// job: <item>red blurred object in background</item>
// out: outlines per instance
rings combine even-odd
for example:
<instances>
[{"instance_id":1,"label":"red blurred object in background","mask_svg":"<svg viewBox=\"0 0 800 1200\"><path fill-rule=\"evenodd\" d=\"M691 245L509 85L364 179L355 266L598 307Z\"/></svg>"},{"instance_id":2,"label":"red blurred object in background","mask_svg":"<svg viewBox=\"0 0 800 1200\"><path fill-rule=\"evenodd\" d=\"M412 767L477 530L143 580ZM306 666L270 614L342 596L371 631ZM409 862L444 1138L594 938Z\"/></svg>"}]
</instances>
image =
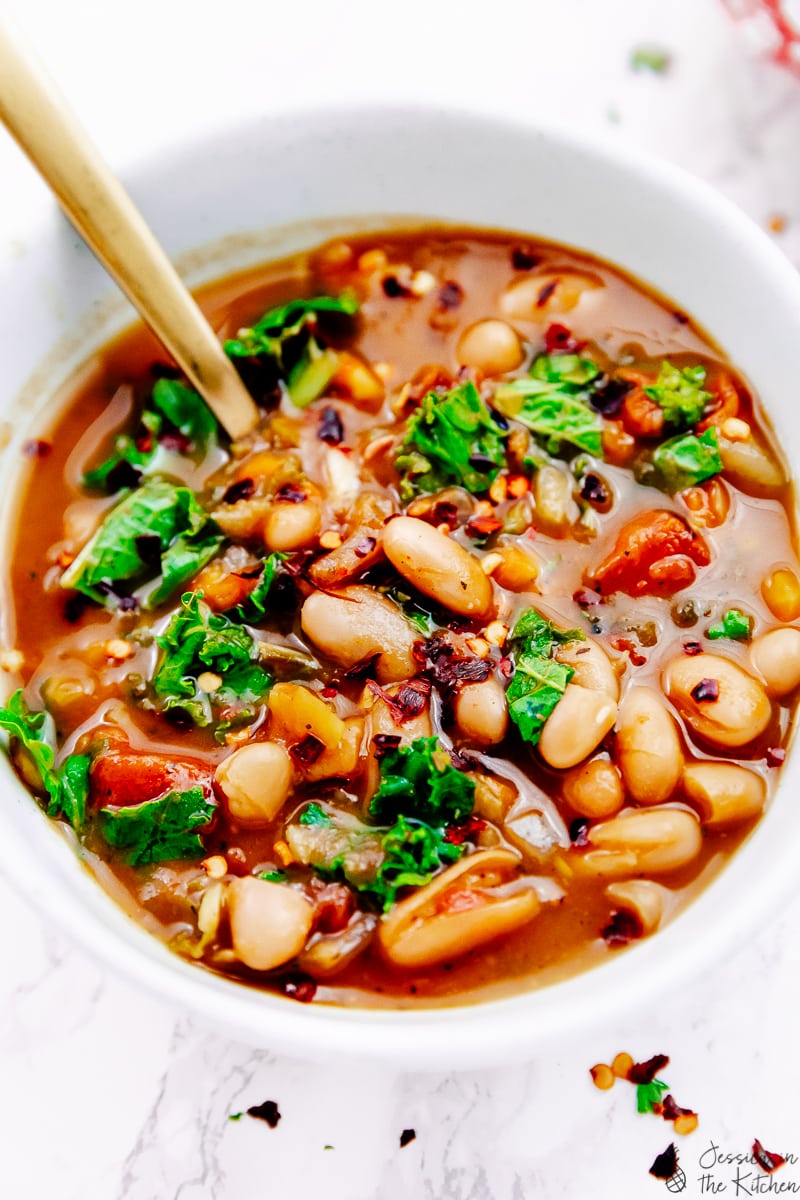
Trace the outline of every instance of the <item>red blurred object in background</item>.
<instances>
[{"instance_id":1,"label":"red blurred object in background","mask_svg":"<svg viewBox=\"0 0 800 1200\"><path fill-rule=\"evenodd\" d=\"M800 0L723 0L724 5L733 18L741 24L749 42L759 54L791 69L800 76Z\"/></svg>"}]
</instances>

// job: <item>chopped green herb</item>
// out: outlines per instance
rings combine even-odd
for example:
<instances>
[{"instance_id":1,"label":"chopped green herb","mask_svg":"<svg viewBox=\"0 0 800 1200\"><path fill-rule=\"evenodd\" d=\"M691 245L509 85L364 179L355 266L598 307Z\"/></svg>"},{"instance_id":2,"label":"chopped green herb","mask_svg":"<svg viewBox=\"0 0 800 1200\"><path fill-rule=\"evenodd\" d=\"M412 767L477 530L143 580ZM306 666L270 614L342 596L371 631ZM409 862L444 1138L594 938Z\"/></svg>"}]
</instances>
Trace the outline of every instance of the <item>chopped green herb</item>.
<instances>
[{"instance_id":1,"label":"chopped green herb","mask_svg":"<svg viewBox=\"0 0 800 1200\"><path fill-rule=\"evenodd\" d=\"M154 608L197 572L215 554L223 539L217 527L188 488L155 477L121 500L108 514L96 532L61 577L61 587L77 590L98 603L114 607L120 602L115 590L121 585L137 585L160 574L162 580L144 601L145 607Z\"/></svg>"},{"instance_id":2,"label":"chopped green herb","mask_svg":"<svg viewBox=\"0 0 800 1200\"><path fill-rule=\"evenodd\" d=\"M631 68L635 71L647 70L657 74L663 74L670 68L672 57L670 52L658 46L644 44L634 48L631 52L630 61Z\"/></svg>"},{"instance_id":3,"label":"chopped green herb","mask_svg":"<svg viewBox=\"0 0 800 1200\"><path fill-rule=\"evenodd\" d=\"M296 407L303 409L323 394L336 373L339 363L339 357L335 351L321 348L315 339L311 338L302 356L291 370L287 382L289 397Z\"/></svg>"},{"instance_id":4,"label":"chopped green herb","mask_svg":"<svg viewBox=\"0 0 800 1200\"><path fill-rule=\"evenodd\" d=\"M736 640L749 640L751 636L752 623L751 619L739 610L734 608L726 611L720 621L710 626L706 632L706 636L711 640L725 638Z\"/></svg>"},{"instance_id":5,"label":"chopped green herb","mask_svg":"<svg viewBox=\"0 0 800 1200\"><path fill-rule=\"evenodd\" d=\"M262 880L270 882L276 882L281 883L286 881L288 877L285 871L275 869L260 872L257 877Z\"/></svg>"},{"instance_id":6,"label":"chopped green herb","mask_svg":"<svg viewBox=\"0 0 800 1200\"><path fill-rule=\"evenodd\" d=\"M182 436L186 438L197 448L205 451L218 435L219 429L217 420L199 393L177 380L162 378L155 383L152 394L152 405Z\"/></svg>"},{"instance_id":7,"label":"chopped green herb","mask_svg":"<svg viewBox=\"0 0 800 1200\"><path fill-rule=\"evenodd\" d=\"M398 583L392 584L379 586L378 590L394 601L402 611L407 621L423 635L428 636L436 626L432 614L414 597Z\"/></svg>"},{"instance_id":8,"label":"chopped green herb","mask_svg":"<svg viewBox=\"0 0 800 1200\"><path fill-rule=\"evenodd\" d=\"M406 501L419 492L432 493L454 484L462 486L472 493L480 493L488 488L505 462L504 433L492 416L473 383L469 381L443 395L430 391L407 423L406 434L394 463L401 475L401 495Z\"/></svg>"},{"instance_id":9,"label":"chopped green herb","mask_svg":"<svg viewBox=\"0 0 800 1200\"><path fill-rule=\"evenodd\" d=\"M706 377L706 369L699 364L682 368L676 367L668 361L664 361L655 384L644 388L646 395L657 403L664 412L666 423L676 428L689 428L695 425L702 417L711 394L703 389Z\"/></svg>"},{"instance_id":10,"label":"chopped green herb","mask_svg":"<svg viewBox=\"0 0 800 1200\"><path fill-rule=\"evenodd\" d=\"M359 885L360 890L369 892L381 902L383 910L388 911L396 901L397 894L402 888L424 886L445 866L458 860L467 847L447 841L444 829L436 828L420 820L409 819L401 815L393 826L384 833L382 839L384 858L372 881Z\"/></svg>"},{"instance_id":11,"label":"chopped green herb","mask_svg":"<svg viewBox=\"0 0 800 1200\"><path fill-rule=\"evenodd\" d=\"M602 458L602 419L590 406L588 400L600 375L600 370L592 361L575 354L538 355L531 369L530 376L500 384L495 391L494 402L500 412L521 422L541 440L548 453L563 456L566 447L573 447Z\"/></svg>"},{"instance_id":12,"label":"chopped green herb","mask_svg":"<svg viewBox=\"0 0 800 1200\"><path fill-rule=\"evenodd\" d=\"M380 759L380 785L369 805L369 814L381 820L392 820L400 816L414 817L437 826L469 816L474 805L475 784L464 773L453 767L446 752L440 747L436 737L415 739L411 745L388 750Z\"/></svg>"},{"instance_id":13,"label":"chopped green herb","mask_svg":"<svg viewBox=\"0 0 800 1200\"><path fill-rule=\"evenodd\" d=\"M333 819L324 811L318 803L312 801L304 810L299 819L299 824L307 826L333 826Z\"/></svg>"},{"instance_id":14,"label":"chopped green herb","mask_svg":"<svg viewBox=\"0 0 800 1200\"><path fill-rule=\"evenodd\" d=\"M521 615L512 632L512 655L515 665L515 673L507 691L509 714L524 740L533 745L538 743L542 728L560 700L574 672L573 668L552 658L557 645L585 639L580 630L560 631L533 609L528 609Z\"/></svg>"},{"instance_id":15,"label":"chopped green herb","mask_svg":"<svg viewBox=\"0 0 800 1200\"><path fill-rule=\"evenodd\" d=\"M229 1115L228 1119L231 1121L239 1121L243 1117L244 1113L241 1111Z\"/></svg>"},{"instance_id":16,"label":"chopped green herb","mask_svg":"<svg viewBox=\"0 0 800 1200\"><path fill-rule=\"evenodd\" d=\"M133 866L165 861L196 858L203 854L204 848L198 830L208 825L216 810L215 804L205 799L203 789L198 786L185 791L173 791L161 798L133 806L104 808L100 810L100 825L103 836L110 845L127 851L126 860Z\"/></svg>"},{"instance_id":17,"label":"chopped green herb","mask_svg":"<svg viewBox=\"0 0 800 1200\"><path fill-rule=\"evenodd\" d=\"M669 1090L669 1085L658 1079L654 1079L650 1083L637 1085L637 1111L643 1114L655 1112L656 1106L660 1105L663 1094Z\"/></svg>"},{"instance_id":18,"label":"chopped green herb","mask_svg":"<svg viewBox=\"0 0 800 1200\"><path fill-rule=\"evenodd\" d=\"M321 315L353 316L359 309L358 300L351 293L342 293L339 297L325 296L294 300L269 310L252 328L240 330L237 338L226 341L225 352L232 357L266 355L276 359L281 366L284 339L297 336L310 323Z\"/></svg>"},{"instance_id":19,"label":"chopped green herb","mask_svg":"<svg viewBox=\"0 0 800 1200\"><path fill-rule=\"evenodd\" d=\"M263 620L266 615L266 602L281 564L287 556L281 553L271 553L263 563L261 574L254 589L242 603L227 610L224 615L230 620L236 623L256 625Z\"/></svg>"},{"instance_id":20,"label":"chopped green herb","mask_svg":"<svg viewBox=\"0 0 800 1200\"><path fill-rule=\"evenodd\" d=\"M91 761L89 755L70 755L57 770L55 766L56 731L52 716L44 711L35 712L29 708L20 688L10 697L6 706L0 709L0 726L27 756L39 778L41 790L48 796L47 813L51 816L63 815L76 830L81 828L85 821L89 785L88 774Z\"/></svg>"},{"instance_id":21,"label":"chopped green herb","mask_svg":"<svg viewBox=\"0 0 800 1200\"><path fill-rule=\"evenodd\" d=\"M723 470L716 429L711 426L701 434L681 434L661 444L653 453L650 472L646 466L640 475L641 482L652 483L672 494L711 478Z\"/></svg>"},{"instance_id":22,"label":"chopped green herb","mask_svg":"<svg viewBox=\"0 0 800 1200\"><path fill-rule=\"evenodd\" d=\"M181 598L181 607L172 617L165 631L157 640L162 653L153 681L154 692L163 701L162 710L178 709L184 711L198 727L213 723L213 704L250 704L261 699L269 689L273 678L259 663L258 645L248 631L221 614L216 614L203 602L201 593L186 593ZM220 686L209 693L198 686L198 677L205 673L216 675L222 680Z\"/></svg>"}]
</instances>

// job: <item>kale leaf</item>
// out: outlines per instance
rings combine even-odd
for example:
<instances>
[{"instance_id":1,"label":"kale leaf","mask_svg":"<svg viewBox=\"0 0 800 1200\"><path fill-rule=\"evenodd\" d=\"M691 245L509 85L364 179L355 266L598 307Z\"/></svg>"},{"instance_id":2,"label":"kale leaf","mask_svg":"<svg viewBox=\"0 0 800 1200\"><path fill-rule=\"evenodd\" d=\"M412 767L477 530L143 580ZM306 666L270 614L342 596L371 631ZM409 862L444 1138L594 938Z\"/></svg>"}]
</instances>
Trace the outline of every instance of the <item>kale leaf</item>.
<instances>
[{"instance_id":1,"label":"kale leaf","mask_svg":"<svg viewBox=\"0 0 800 1200\"><path fill-rule=\"evenodd\" d=\"M711 394L703 389L706 376L706 369L700 364L679 368L667 361L663 361L656 383L644 389L647 396L655 401L663 409L666 423L677 428L688 428L694 426L702 417L707 403L711 398Z\"/></svg>"},{"instance_id":2,"label":"kale leaf","mask_svg":"<svg viewBox=\"0 0 800 1200\"><path fill-rule=\"evenodd\" d=\"M420 492L431 493L453 484L462 486L472 493L479 493L487 489L505 464L504 433L481 398L474 384L469 381L442 395L432 392L425 396L417 410L408 420L404 439L394 462L401 475L401 497L407 501Z\"/></svg>"},{"instance_id":3,"label":"kale leaf","mask_svg":"<svg viewBox=\"0 0 800 1200\"><path fill-rule=\"evenodd\" d=\"M102 808L99 815L101 832L110 845L127 851L126 861L135 866L178 859L193 859L203 854L204 848L198 830L209 824L216 810L216 804L205 799L203 789L197 786L185 791L172 791L163 797L132 806Z\"/></svg>"},{"instance_id":4,"label":"kale leaf","mask_svg":"<svg viewBox=\"0 0 800 1200\"><path fill-rule=\"evenodd\" d=\"M522 423L536 435L550 454L563 456L566 447L572 447L602 458L602 420L588 403L601 374L595 363L576 354L541 354L533 363L529 377L500 384L494 393L494 403L501 413Z\"/></svg>"},{"instance_id":5,"label":"kale leaf","mask_svg":"<svg viewBox=\"0 0 800 1200\"><path fill-rule=\"evenodd\" d=\"M663 1094L669 1090L669 1084L654 1078L651 1082L637 1085L637 1112L643 1114L656 1112L656 1107L660 1106Z\"/></svg>"},{"instance_id":6,"label":"kale leaf","mask_svg":"<svg viewBox=\"0 0 800 1200\"><path fill-rule=\"evenodd\" d=\"M20 689L10 697L6 706L0 709L0 726L27 756L40 782L40 789L48 796L47 813L51 816L63 815L76 830L84 824L89 785L88 778L90 759L88 755L70 755L58 769L54 766L56 739L53 717L45 711L35 712L29 708Z\"/></svg>"},{"instance_id":7,"label":"kale leaf","mask_svg":"<svg viewBox=\"0 0 800 1200\"><path fill-rule=\"evenodd\" d=\"M641 481L655 484L671 494L695 485L717 474L723 470L716 429L712 425L701 434L680 434L660 444L652 454L651 475L644 469L641 474Z\"/></svg>"},{"instance_id":8,"label":"kale leaf","mask_svg":"<svg viewBox=\"0 0 800 1200\"><path fill-rule=\"evenodd\" d=\"M266 615L266 603L274 581L282 563L287 556L281 553L271 553L264 562L256 586L243 602L227 610L224 615L230 620L238 624L258 624Z\"/></svg>"},{"instance_id":9,"label":"kale leaf","mask_svg":"<svg viewBox=\"0 0 800 1200\"><path fill-rule=\"evenodd\" d=\"M528 609L521 615L512 632L512 655L515 666L515 673L507 691L509 714L524 740L533 745L538 743L542 728L560 700L574 672L573 668L554 659L553 654L558 645L585 638L580 630L560 631L533 609Z\"/></svg>"},{"instance_id":10,"label":"kale leaf","mask_svg":"<svg viewBox=\"0 0 800 1200\"><path fill-rule=\"evenodd\" d=\"M391 748L380 758L380 785L369 805L370 815L384 821L392 821L400 816L413 817L436 826L442 826L465 817L471 813L474 805L475 785L464 773L453 767L446 752L440 747L436 737L415 739L410 746Z\"/></svg>"},{"instance_id":11,"label":"kale leaf","mask_svg":"<svg viewBox=\"0 0 800 1200\"><path fill-rule=\"evenodd\" d=\"M751 636L752 623L750 618L739 610L734 608L728 610L724 613L720 622L711 625L705 633L708 638L714 640L722 638L737 640L749 640Z\"/></svg>"},{"instance_id":12,"label":"kale leaf","mask_svg":"<svg viewBox=\"0 0 800 1200\"><path fill-rule=\"evenodd\" d=\"M257 644L249 632L221 614L215 614L202 599L202 593L190 593L182 595L180 609L173 616L163 634L157 638L162 655L152 682L155 693L163 702L162 711L181 710L198 726L207 726L213 722L213 705L218 704L252 703L261 699L271 686L272 677L260 664ZM207 672L220 678L220 686L209 693L198 686L198 677Z\"/></svg>"},{"instance_id":13,"label":"kale leaf","mask_svg":"<svg viewBox=\"0 0 800 1200\"><path fill-rule=\"evenodd\" d=\"M186 450L205 453L218 437L219 427L216 419L199 393L177 380L162 378L154 386L151 399L141 414L142 433L135 438L123 433L115 437L112 454L99 465L85 473L83 479L84 486L96 490L111 492L137 484L141 475L154 473L166 464L159 438L174 431L187 442Z\"/></svg>"},{"instance_id":14,"label":"kale leaf","mask_svg":"<svg viewBox=\"0 0 800 1200\"><path fill-rule=\"evenodd\" d=\"M96 532L61 577L61 586L79 591L98 603L114 607L119 603L118 585L137 585L160 574L162 580L144 601L145 608L155 607L195 574L216 553L223 540L222 534L188 488L155 477L126 496L110 511Z\"/></svg>"},{"instance_id":15,"label":"kale leaf","mask_svg":"<svg viewBox=\"0 0 800 1200\"><path fill-rule=\"evenodd\" d=\"M372 881L358 885L360 890L369 893L378 899L384 911L388 911L396 901L398 891L403 888L424 886L445 866L457 861L466 849L465 844L455 844L447 840L445 831L441 828L435 828L420 820L410 819L400 814L395 824L382 835L384 858Z\"/></svg>"}]
</instances>

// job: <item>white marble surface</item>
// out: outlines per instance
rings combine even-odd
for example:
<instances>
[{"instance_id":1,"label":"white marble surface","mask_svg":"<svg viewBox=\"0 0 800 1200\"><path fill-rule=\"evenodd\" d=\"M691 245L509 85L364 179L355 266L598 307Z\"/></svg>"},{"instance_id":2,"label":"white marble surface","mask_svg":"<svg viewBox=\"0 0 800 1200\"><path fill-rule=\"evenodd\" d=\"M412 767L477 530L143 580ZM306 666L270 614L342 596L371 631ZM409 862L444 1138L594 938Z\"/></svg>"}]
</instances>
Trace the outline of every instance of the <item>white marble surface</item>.
<instances>
[{"instance_id":1,"label":"white marble surface","mask_svg":"<svg viewBox=\"0 0 800 1200\"><path fill-rule=\"evenodd\" d=\"M666 1074L679 1102L700 1110L700 1128L680 1145L688 1198L713 1193L699 1181L712 1142L727 1154L745 1153L756 1135L771 1149L800 1155L798 1115L800 971L800 897L763 932L701 978L683 983L653 1007L589 1039L581 1034L512 1069L450 1075L406 1075L370 1067L320 1068L232 1042L122 982L72 944L68 931L48 927L0 877L0 903L8 946L0 973L0 1196L15 1200L255 1200L324 1197L334 1200L528 1200L532 1197L631 1200L667 1194L646 1168L671 1139L669 1125L635 1113L634 1092L626 1083L602 1094L588 1082L587 1067L625 1048L639 1058L663 1051L673 1058ZM198 125L224 124L241 114L321 99L421 97L496 111L537 110L617 132L703 175L765 225L774 213L788 220L777 240L800 267L800 82L751 61L714 0L493 0L492 4L407 1L391 8L377 3L222 4L105 0L17 0L14 6L110 159L120 166ZM18 205L38 202L40 187L11 144L0 137L0 239ZM644 39L665 45L675 56L668 75L633 74L627 65L631 47ZM710 1174L720 1196L755 1195L752 1178L735 1185L736 1166L717 1163ZM270 1098L278 1102L283 1119L275 1130L247 1117L232 1123L228 1115ZM800 1161L773 1176L786 1195L800 1190ZM401 1150L398 1136L412 1126L417 1139Z\"/></svg>"}]
</instances>

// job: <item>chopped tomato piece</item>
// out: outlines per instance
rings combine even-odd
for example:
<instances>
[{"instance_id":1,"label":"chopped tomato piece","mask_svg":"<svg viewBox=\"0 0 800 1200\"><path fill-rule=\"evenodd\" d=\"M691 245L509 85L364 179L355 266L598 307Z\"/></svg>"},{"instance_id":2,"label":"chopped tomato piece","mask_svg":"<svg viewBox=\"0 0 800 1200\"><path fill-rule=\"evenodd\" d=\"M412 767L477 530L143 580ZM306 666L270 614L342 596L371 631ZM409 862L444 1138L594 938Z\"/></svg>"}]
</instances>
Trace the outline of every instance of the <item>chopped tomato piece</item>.
<instances>
[{"instance_id":1,"label":"chopped tomato piece","mask_svg":"<svg viewBox=\"0 0 800 1200\"><path fill-rule=\"evenodd\" d=\"M212 770L210 766L157 754L110 750L96 758L90 771L90 792L92 803L98 807L107 805L120 806L136 805L159 797L173 790L185 791L194 786L202 786L207 793L211 792Z\"/></svg>"},{"instance_id":2,"label":"chopped tomato piece","mask_svg":"<svg viewBox=\"0 0 800 1200\"><path fill-rule=\"evenodd\" d=\"M658 438L663 434L665 419L663 410L657 402L647 395L643 389L637 386L631 389L624 397L621 412L622 423L626 432L635 437L644 438Z\"/></svg>"},{"instance_id":3,"label":"chopped tomato piece","mask_svg":"<svg viewBox=\"0 0 800 1200\"><path fill-rule=\"evenodd\" d=\"M720 372L715 382L711 387L714 406L712 410L697 426L697 432L701 433L711 426L719 427L725 420L738 415L740 407L740 399L738 390L732 378L726 372Z\"/></svg>"},{"instance_id":4,"label":"chopped tomato piece","mask_svg":"<svg viewBox=\"0 0 800 1200\"><path fill-rule=\"evenodd\" d=\"M710 552L703 538L689 527L688 523L675 513L663 509L636 516L622 528L611 552L587 578L587 583L603 596L620 590L631 596L650 595L671 595L692 583L695 577L695 566L706 566L710 561Z\"/></svg>"}]
</instances>

